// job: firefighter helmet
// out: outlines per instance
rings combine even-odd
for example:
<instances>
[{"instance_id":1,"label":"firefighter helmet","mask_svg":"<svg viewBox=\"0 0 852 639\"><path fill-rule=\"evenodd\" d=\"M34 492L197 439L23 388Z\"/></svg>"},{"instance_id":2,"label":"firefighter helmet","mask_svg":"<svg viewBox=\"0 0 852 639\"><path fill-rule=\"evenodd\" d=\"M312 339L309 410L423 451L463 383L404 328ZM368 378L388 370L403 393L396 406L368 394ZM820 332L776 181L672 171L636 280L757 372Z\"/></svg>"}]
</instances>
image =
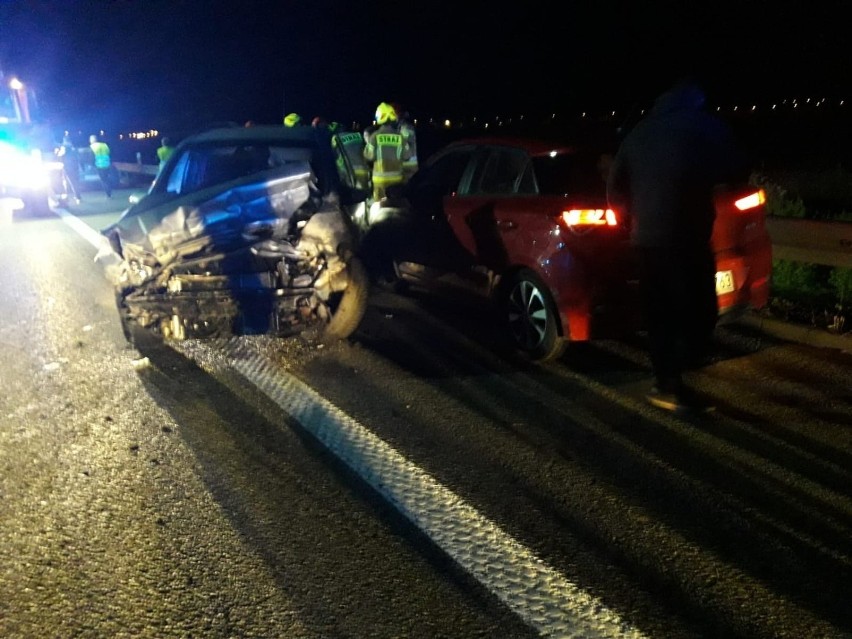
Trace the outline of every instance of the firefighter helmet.
<instances>
[{"instance_id":1,"label":"firefighter helmet","mask_svg":"<svg viewBox=\"0 0 852 639\"><path fill-rule=\"evenodd\" d=\"M296 113L290 113L285 116L283 122L285 126L289 127L293 127L299 124L302 118Z\"/></svg>"},{"instance_id":2,"label":"firefighter helmet","mask_svg":"<svg viewBox=\"0 0 852 639\"><path fill-rule=\"evenodd\" d=\"M384 102L379 104L376 110L375 117L376 122L381 125L390 122L395 122L398 118L396 111L390 104Z\"/></svg>"}]
</instances>

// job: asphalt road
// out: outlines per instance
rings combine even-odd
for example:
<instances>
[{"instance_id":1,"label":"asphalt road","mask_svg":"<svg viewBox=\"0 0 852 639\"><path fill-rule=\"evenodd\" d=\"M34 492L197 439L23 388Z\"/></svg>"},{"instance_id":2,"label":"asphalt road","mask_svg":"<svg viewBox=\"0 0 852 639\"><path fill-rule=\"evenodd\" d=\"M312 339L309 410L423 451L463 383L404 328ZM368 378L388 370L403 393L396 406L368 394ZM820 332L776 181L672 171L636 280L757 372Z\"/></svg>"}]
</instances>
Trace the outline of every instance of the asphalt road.
<instances>
[{"instance_id":1,"label":"asphalt road","mask_svg":"<svg viewBox=\"0 0 852 639\"><path fill-rule=\"evenodd\" d=\"M642 339L571 347L560 361L544 367L524 367L503 354L489 315L462 303L375 290L366 320L351 340L327 344L307 336L284 340L255 337L130 348L123 343L110 291L92 260L93 246L59 219L14 222L0 233L3 382L0 419L0 637L649 637L852 637L852 499L849 489L852 472L852 354L784 341L746 326L719 329L715 362L689 376L689 383L714 398L718 410L705 416L677 417L655 410L641 399L651 377ZM80 219L99 229L115 214L115 204L94 198L78 211Z\"/></svg>"},{"instance_id":2,"label":"asphalt road","mask_svg":"<svg viewBox=\"0 0 852 639\"><path fill-rule=\"evenodd\" d=\"M123 341L110 289L92 260L93 248L57 218L17 221L0 232L0 264L2 268L0 350L4 364L0 427L0 634L4 638L157 637L384 637L535 636L477 583L435 553L423 552L419 534L312 441L290 426L287 417L255 401L248 403L169 348L152 355L151 366ZM110 207L101 196L92 208Z\"/></svg>"}]
</instances>

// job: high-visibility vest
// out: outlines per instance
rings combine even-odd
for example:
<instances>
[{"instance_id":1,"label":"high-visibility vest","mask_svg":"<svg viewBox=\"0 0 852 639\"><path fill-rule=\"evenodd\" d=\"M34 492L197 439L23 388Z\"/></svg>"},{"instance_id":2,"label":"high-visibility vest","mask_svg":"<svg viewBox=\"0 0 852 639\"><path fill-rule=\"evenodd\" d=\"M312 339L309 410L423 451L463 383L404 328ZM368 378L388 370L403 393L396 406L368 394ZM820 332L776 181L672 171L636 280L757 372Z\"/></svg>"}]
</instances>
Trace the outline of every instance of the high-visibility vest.
<instances>
[{"instance_id":1,"label":"high-visibility vest","mask_svg":"<svg viewBox=\"0 0 852 639\"><path fill-rule=\"evenodd\" d=\"M111 163L110 158L110 150L107 144L102 142L92 142L90 147L94 155L94 163L96 168L101 169L109 168Z\"/></svg>"},{"instance_id":2,"label":"high-visibility vest","mask_svg":"<svg viewBox=\"0 0 852 639\"><path fill-rule=\"evenodd\" d=\"M403 137L396 123L388 123L366 132L364 137L365 141L364 156L367 161L372 163L372 178L374 185L381 184L387 184L401 182L403 178L403 171L404 153Z\"/></svg>"},{"instance_id":3,"label":"high-visibility vest","mask_svg":"<svg viewBox=\"0 0 852 639\"><path fill-rule=\"evenodd\" d=\"M344 164L347 160L351 167L355 177L356 187L367 189L369 181L369 168L364 157L364 151L365 143L364 138L359 132L343 132L332 135L332 146L340 151L337 157L337 162L341 172L345 171Z\"/></svg>"},{"instance_id":4,"label":"high-visibility vest","mask_svg":"<svg viewBox=\"0 0 852 639\"><path fill-rule=\"evenodd\" d=\"M174 151L174 147L168 146L162 146L157 149L157 155L159 160L161 164L165 163Z\"/></svg>"}]
</instances>

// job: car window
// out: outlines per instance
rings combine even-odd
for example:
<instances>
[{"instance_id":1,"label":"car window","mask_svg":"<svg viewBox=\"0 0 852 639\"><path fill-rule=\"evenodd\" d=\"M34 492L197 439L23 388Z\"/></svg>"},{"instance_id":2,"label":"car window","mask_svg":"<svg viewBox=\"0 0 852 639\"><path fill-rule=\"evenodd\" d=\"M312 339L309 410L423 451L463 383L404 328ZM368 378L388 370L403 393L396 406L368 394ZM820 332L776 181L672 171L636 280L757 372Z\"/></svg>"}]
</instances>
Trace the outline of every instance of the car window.
<instances>
[{"instance_id":1,"label":"car window","mask_svg":"<svg viewBox=\"0 0 852 639\"><path fill-rule=\"evenodd\" d=\"M478 180L476 174L471 182L470 193L494 195L510 195L516 193L521 182L529 162L528 156L522 151L506 149L493 149L481 170L481 175Z\"/></svg>"},{"instance_id":2,"label":"car window","mask_svg":"<svg viewBox=\"0 0 852 639\"><path fill-rule=\"evenodd\" d=\"M606 184L605 173L601 154L588 152L590 153L562 153L551 156L534 157L532 161L536 184L540 193L546 195L562 195L570 193L580 193L587 195L605 197L606 193Z\"/></svg>"},{"instance_id":3,"label":"car window","mask_svg":"<svg viewBox=\"0 0 852 639\"><path fill-rule=\"evenodd\" d=\"M447 152L434 160L418 171L412 181L415 189L426 188L431 192L436 191L441 195L449 195L457 191L471 159L473 152L473 147L467 147Z\"/></svg>"},{"instance_id":4,"label":"car window","mask_svg":"<svg viewBox=\"0 0 852 639\"><path fill-rule=\"evenodd\" d=\"M165 180L165 191L176 195L189 193L272 169L283 169L287 172L310 172L311 148L292 146L271 146L260 144L251 145L209 146L190 147L182 150L180 156L174 164Z\"/></svg>"}]
</instances>

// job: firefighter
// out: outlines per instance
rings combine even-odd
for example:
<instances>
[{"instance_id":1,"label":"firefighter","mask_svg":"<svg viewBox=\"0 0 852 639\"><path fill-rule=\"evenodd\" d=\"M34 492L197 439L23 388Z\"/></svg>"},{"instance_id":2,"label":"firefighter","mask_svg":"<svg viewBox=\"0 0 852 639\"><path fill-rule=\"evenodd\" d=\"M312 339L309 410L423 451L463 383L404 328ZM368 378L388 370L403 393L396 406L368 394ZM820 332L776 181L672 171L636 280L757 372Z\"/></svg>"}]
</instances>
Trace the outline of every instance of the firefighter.
<instances>
[{"instance_id":1,"label":"firefighter","mask_svg":"<svg viewBox=\"0 0 852 639\"><path fill-rule=\"evenodd\" d=\"M341 177L345 180L347 175L346 164L350 165L355 181L354 187L370 191L370 169L365 158L365 140L361 133L346 130L337 122L333 122L328 126L332 136L332 146L335 151L336 161Z\"/></svg>"},{"instance_id":2,"label":"firefighter","mask_svg":"<svg viewBox=\"0 0 852 639\"><path fill-rule=\"evenodd\" d=\"M403 137L403 143L406 150L404 154L408 157L403 162L403 173L404 183L408 181L418 169L416 134L414 125L411 121L408 113L400 104L396 103L392 105L397 114L401 133Z\"/></svg>"},{"instance_id":3,"label":"firefighter","mask_svg":"<svg viewBox=\"0 0 852 639\"><path fill-rule=\"evenodd\" d=\"M404 183L403 163L409 159L400 128L396 111L390 104L383 102L377 106L375 117L375 124L364 131L364 157L371 170L374 202L378 202L385 197L387 188L395 184L400 184Z\"/></svg>"}]
</instances>

